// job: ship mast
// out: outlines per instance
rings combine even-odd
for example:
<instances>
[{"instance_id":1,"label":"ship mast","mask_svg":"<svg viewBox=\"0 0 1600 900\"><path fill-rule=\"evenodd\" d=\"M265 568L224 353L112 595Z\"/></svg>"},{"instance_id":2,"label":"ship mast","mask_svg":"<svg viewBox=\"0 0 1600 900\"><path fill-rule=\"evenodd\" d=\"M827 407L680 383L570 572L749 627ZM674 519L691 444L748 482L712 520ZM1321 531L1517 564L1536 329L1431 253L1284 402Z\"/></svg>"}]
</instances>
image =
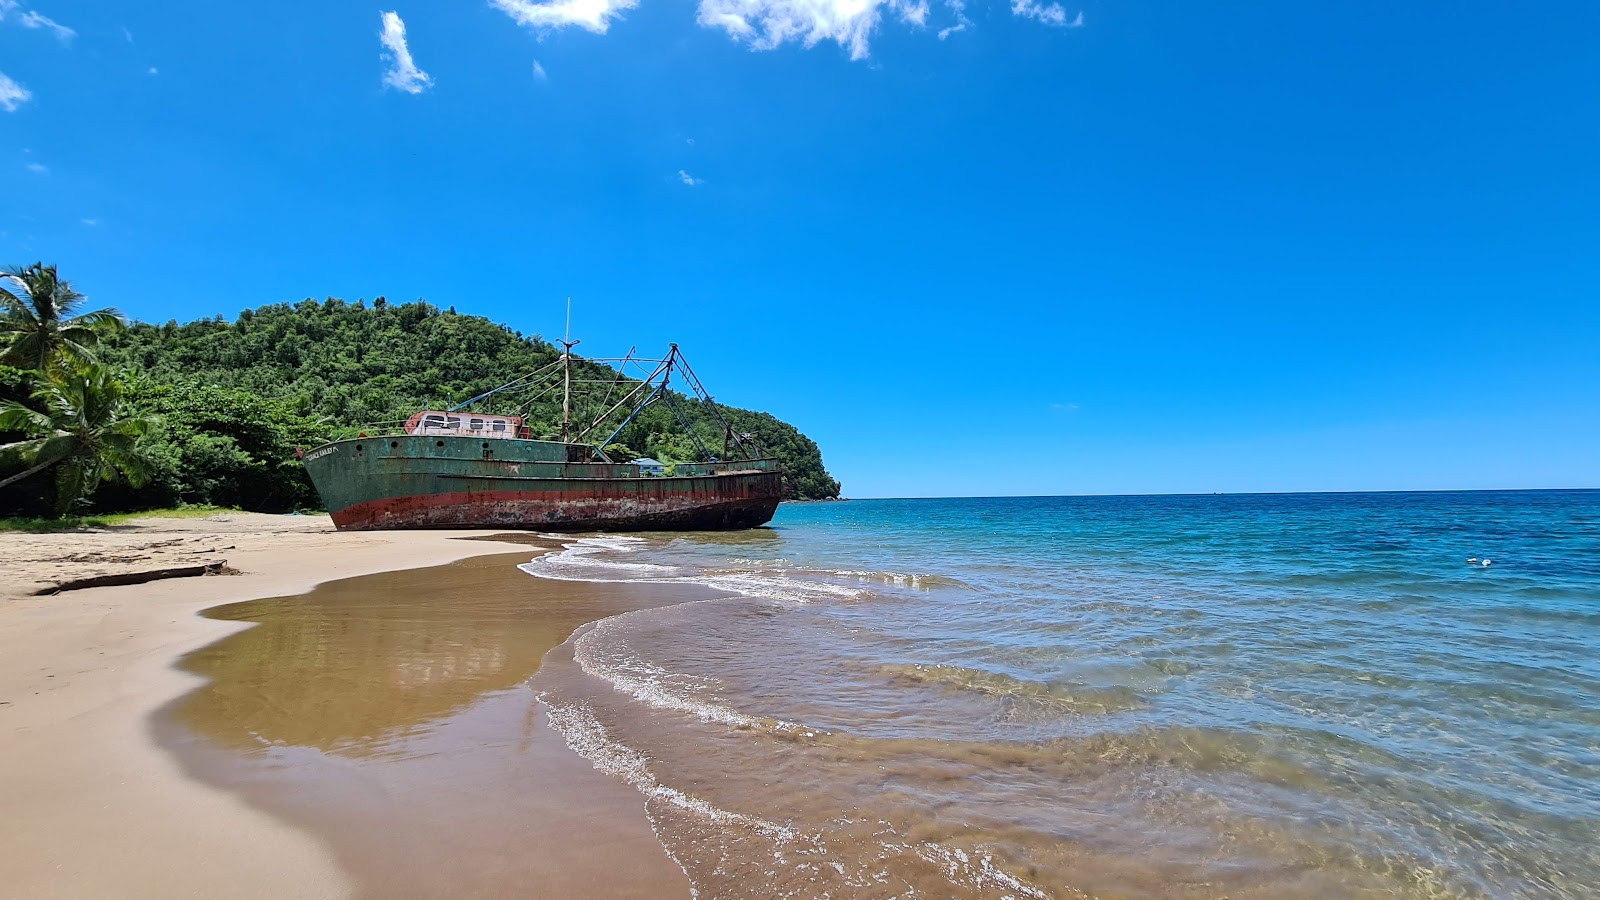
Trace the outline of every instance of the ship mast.
<instances>
[{"instance_id":1,"label":"ship mast","mask_svg":"<svg viewBox=\"0 0 1600 900\"><path fill-rule=\"evenodd\" d=\"M561 440L565 444L570 441L571 387L571 354L572 348L582 341L570 340L571 308L571 300L569 295L567 303L566 335L561 342L564 348L562 357L563 369L563 394Z\"/></svg>"}]
</instances>

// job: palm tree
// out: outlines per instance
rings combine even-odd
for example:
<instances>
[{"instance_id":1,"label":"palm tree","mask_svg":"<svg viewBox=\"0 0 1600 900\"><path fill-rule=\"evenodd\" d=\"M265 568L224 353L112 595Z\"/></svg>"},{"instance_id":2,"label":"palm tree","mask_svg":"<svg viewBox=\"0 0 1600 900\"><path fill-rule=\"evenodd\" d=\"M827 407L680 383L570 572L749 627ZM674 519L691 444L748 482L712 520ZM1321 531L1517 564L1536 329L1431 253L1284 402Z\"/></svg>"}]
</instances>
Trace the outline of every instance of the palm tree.
<instances>
[{"instance_id":1,"label":"palm tree","mask_svg":"<svg viewBox=\"0 0 1600 900\"><path fill-rule=\"evenodd\" d=\"M29 267L14 266L0 269L0 362L44 372L59 368L64 360L94 361L93 350L102 330L124 328L124 319L116 309L108 308L78 313L86 298L72 289L69 282L59 279L56 266L36 263ZM20 287L25 300L11 289L12 284Z\"/></svg>"},{"instance_id":2,"label":"palm tree","mask_svg":"<svg viewBox=\"0 0 1600 900\"><path fill-rule=\"evenodd\" d=\"M31 395L36 409L11 400L0 404L0 431L20 431L34 436L28 439L0 446L0 455L19 457L28 469L0 480L0 488L56 465L56 514L65 515L79 499L87 495L101 480L111 480L120 474L137 488L149 478L153 464L139 440L156 424L152 417L123 415L123 386L107 368L91 363L77 371L54 374Z\"/></svg>"}]
</instances>

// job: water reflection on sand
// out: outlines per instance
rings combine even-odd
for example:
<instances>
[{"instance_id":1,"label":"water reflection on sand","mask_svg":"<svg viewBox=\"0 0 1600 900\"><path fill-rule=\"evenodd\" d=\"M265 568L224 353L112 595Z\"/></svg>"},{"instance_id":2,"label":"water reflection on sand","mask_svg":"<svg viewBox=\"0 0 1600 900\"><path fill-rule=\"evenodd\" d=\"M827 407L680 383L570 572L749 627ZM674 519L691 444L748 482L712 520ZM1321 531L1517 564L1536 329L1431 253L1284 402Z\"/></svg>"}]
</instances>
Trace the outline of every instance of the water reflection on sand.
<instances>
[{"instance_id":1,"label":"water reflection on sand","mask_svg":"<svg viewBox=\"0 0 1600 900\"><path fill-rule=\"evenodd\" d=\"M231 791L326 840L367 896L431 896L450 893L638 896L687 895L687 883L651 834L638 796L571 753L548 727L527 681L545 653L585 622L654 602L676 602L671 591L646 597L625 587L541 582L516 570L531 552L481 557L437 568L387 573L327 583L304 595L221 606L207 614L253 626L187 657L183 666L209 680L162 715L154 727L192 776Z\"/></svg>"}]
</instances>

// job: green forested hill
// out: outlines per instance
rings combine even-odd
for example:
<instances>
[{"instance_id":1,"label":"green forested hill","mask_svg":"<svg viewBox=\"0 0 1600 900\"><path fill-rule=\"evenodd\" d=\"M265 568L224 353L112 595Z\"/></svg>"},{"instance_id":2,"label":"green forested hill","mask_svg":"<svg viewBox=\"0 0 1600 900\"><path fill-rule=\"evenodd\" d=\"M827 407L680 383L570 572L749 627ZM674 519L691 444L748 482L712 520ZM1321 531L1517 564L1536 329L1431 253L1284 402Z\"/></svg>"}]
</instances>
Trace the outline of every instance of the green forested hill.
<instances>
[{"instance_id":1,"label":"green forested hill","mask_svg":"<svg viewBox=\"0 0 1600 900\"><path fill-rule=\"evenodd\" d=\"M138 323L109 339L101 351L105 360L127 370L139 408L162 415L164 473L137 498L105 497L106 503L208 502L278 510L316 502L302 469L293 460L293 449L356 430L363 424L402 419L424 407L465 400L558 359L559 350L536 336L528 337L481 317L460 314L424 303L388 304L381 298L371 304L333 299L267 306L243 312L234 323L220 319L159 325ZM804 500L838 496L839 484L825 471L818 446L792 426L766 413L719 406L736 430L752 434L767 452L782 459L791 477L790 495ZM619 444L670 463L698 460L696 447L665 404L655 404L617 438ZM560 396L554 393L541 398L510 395L496 400L501 411L523 406L536 436L559 431ZM680 396L678 406L705 446L720 452L724 437L722 425L699 402ZM616 380L614 369L583 361L573 377ZM573 421L592 419L601 407L599 397L579 402Z\"/></svg>"}]
</instances>

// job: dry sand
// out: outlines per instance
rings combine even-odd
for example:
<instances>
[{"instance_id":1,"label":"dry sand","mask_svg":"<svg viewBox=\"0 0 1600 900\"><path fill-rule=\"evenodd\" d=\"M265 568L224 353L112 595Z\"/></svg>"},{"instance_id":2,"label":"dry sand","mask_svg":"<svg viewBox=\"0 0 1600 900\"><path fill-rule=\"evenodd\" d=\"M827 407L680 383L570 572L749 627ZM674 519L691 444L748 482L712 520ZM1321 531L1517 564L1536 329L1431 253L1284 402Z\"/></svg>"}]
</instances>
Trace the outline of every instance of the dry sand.
<instances>
[{"instance_id":1,"label":"dry sand","mask_svg":"<svg viewBox=\"0 0 1600 900\"><path fill-rule=\"evenodd\" d=\"M298 897L347 896L356 886L327 844L269 814L237 794L192 781L152 734L151 715L200 684L202 679L174 668L178 658L246 626L199 617L199 611L222 603L300 593L326 580L434 565L508 549L504 543L452 539L482 532L336 533L327 517L238 514L186 520L143 520L111 531L49 535L0 534L0 897ZM195 577L31 596L40 586L89 575L224 558L237 575Z\"/></svg>"}]
</instances>

